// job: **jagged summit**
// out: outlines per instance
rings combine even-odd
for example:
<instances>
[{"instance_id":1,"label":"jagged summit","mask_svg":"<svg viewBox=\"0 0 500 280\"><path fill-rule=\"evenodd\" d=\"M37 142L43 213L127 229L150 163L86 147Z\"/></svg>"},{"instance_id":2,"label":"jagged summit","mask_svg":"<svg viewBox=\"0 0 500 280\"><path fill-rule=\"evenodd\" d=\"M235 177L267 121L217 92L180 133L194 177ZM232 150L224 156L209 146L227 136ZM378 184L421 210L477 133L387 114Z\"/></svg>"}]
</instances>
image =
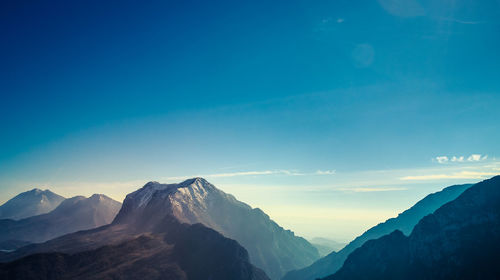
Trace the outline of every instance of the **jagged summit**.
<instances>
[{"instance_id":1,"label":"jagged summit","mask_svg":"<svg viewBox=\"0 0 500 280\"><path fill-rule=\"evenodd\" d=\"M156 181L151 181L147 183L140 189L128 195L126 199L134 200L138 208L142 207L148 204L151 199L155 196L167 196L172 193L178 192L186 194L188 193L192 194L192 199L197 199L202 200L206 196L209 191L220 191L206 180L200 177L194 177L186 180L180 183L167 184L163 184Z\"/></svg>"},{"instance_id":2,"label":"jagged summit","mask_svg":"<svg viewBox=\"0 0 500 280\"><path fill-rule=\"evenodd\" d=\"M195 177L193 178L187 179L179 183L163 184L156 181L151 181L145 184L144 187L139 190L144 189L164 190L169 189L176 189L189 187L194 185L206 187L210 188L214 188L216 187L209 183L206 179L199 177Z\"/></svg>"}]
</instances>

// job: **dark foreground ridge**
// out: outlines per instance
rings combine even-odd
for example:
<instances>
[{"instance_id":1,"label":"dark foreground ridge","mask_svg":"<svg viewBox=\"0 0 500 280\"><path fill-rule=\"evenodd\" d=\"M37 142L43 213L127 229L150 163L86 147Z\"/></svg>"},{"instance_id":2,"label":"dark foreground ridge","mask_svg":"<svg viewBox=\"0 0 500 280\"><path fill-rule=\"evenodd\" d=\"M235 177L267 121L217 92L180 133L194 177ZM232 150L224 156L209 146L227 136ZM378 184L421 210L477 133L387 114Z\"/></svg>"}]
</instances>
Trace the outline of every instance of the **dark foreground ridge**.
<instances>
[{"instance_id":1,"label":"dark foreground ridge","mask_svg":"<svg viewBox=\"0 0 500 280\"><path fill-rule=\"evenodd\" d=\"M411 234L407 237L400 231L396 231L379 239L368 241L349 256L344 265L336 274L329 276L324 280L391 279L498 279L500 272L498 261L500 257L500 175L476 184L475 184L456 199L444 205L431 214L423 218L415 227Z\"/></svg>"},{"instance_id":2,"label":"dark foreground ridge","mask_svg":"<svg viewBox=\"0 0 500 280\"><path fill-rule=\"evenodd\" d=\"M19 280L36 279L46 280L79 279L184 279L200 280L204 279L251 280L269 280L264 272L250 264L247 251L235 241L224 237L215 231L200 224L193 225L181 224L174 219L165 219L155 231L166 233L145 234L117 245L108 245L96 249L73 254L57 253L41 253L28 256L6 264L0 264L0 279L15 279Z\"/></svg>"}]
</instances>

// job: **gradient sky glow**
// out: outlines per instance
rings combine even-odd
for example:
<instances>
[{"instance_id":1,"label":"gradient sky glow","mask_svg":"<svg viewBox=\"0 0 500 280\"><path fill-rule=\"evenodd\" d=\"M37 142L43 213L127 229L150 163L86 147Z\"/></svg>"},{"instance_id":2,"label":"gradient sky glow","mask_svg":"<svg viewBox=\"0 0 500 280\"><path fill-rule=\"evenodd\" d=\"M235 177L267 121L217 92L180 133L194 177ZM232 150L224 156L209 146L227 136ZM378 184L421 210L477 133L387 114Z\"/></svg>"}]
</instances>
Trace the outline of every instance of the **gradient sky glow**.
<instances>
[{"instance_id":1,"label":"gradient sky glow","mask_svg":"<svg viewBox=\"0 0 500 280\"><path fill-rule=\"evenodd\" d=\"M146 1L92 1L35 1L29 4L16 1L4 1L0 6L0 204L20 192L36 187L47 188L66 196L103 193L119 200L148 181L175 182L191 176L203 176L220 188L255 207L260 207L279 223L306 237L321 236L347 241L372 226L402 211L429 193L455 183L474 182L500 173L500 67L500 0L421 1L417 0L340 1Z\"/></svg>"}]
</instances>

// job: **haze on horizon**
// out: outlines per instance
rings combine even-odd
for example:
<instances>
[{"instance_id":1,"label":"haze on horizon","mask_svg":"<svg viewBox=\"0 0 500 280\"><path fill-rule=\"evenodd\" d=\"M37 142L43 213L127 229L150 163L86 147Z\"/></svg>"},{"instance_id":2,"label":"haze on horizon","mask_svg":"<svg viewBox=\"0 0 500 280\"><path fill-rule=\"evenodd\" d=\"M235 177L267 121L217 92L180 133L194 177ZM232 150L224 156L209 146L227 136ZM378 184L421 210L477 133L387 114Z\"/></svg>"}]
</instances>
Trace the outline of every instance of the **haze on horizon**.
<instances>
[{"instance_id":1,"label":"haze on horizon","mask_svg":"<svg viewBox=\"0 0 500 280\"><path fill-rule=\"evenodd\" d=\"M500 1L397 1L380 0L362 4L351 1L258 1L155 1L141 4L131 1L57 1L49 6L41 0L30 6L11 1L1 4L0 85L0 204L22 191L38 187L66 196L102 193L119 200L149 181L178 182L190 177L200 176L252 206L261 208L281 225L307 237L322 236L346 242L374 225L396 215L429 193L453 184L477 182L500 173L499 149L500 91L499 78L500 53Z\"/></svg>"}]
</instances>

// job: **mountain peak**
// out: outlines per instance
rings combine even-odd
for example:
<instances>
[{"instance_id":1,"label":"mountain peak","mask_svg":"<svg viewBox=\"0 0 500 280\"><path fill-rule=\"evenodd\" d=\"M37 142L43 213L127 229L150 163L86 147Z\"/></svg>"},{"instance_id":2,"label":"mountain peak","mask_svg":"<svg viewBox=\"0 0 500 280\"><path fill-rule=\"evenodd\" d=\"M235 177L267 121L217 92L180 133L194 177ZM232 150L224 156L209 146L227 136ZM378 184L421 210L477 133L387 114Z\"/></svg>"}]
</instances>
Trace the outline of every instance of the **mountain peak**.
<instances>
[{"instance_id":1,"label":"mountain peak","mask_svg":"<svg viewBox=\"0 0 500 280\"><path fill-rule=\"evenodd\" d=\"M113 200L107 196L103 194L94 194L88 198L91 200L100 200L98 201L105 200Z\"/></svg>"},{"instance_id":2,"label":"mountain peak","mask_svg":"<svg viewBox=\"0 0 500 280\"><path fill-rule=\"evenodd\" d=\"M129 196L135 198L133 199L140 202L136 205L139 207L143 207L153 198L153 196L162 194L167 196L172 193L177 192L184 193L201 194L205 194L212 190L216 190L216 187L211 184L206 180L200 177L194 177L186 180L180 183L175 184L163 184L156 181L151 181L147 183L140 189L128 195Z\"/></svg>"},{"instance_id":3,"label":"mountain peak","mask_svg":"<svg viewBox=\"0 0 500 280\"><path fill-rule=\"evenodd\" d=\"M204 187L211 187L216 188L205 179L201 177L195 177L193 178L187 179L184 181L178 184L178 188L188 187L194 185L198 185L199 187L203 186Z\"/></svg>"},{"instance_id":4,"label":"mountain peak","mask_svg":"<svg viewBox=\"0 0 500 280\"><path fill-rule=\"evenodd\" d=\"M56 208L65 198L54 193L49 190L42 190L38 188L35 188L19 194L0 206L0 219L5 219L7 218L16 220L47 213Z\"/></svg>"}]
</instances>

